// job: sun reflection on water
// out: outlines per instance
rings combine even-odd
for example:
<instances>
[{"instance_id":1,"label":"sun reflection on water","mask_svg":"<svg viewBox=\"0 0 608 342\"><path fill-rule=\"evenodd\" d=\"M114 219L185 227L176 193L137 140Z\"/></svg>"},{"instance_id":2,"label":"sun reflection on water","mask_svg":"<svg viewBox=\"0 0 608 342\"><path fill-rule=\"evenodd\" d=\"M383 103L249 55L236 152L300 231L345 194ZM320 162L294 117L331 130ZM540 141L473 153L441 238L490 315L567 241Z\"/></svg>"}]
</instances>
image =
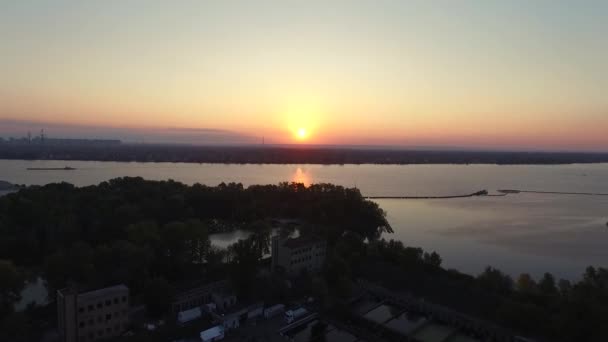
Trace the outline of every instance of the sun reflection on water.
<instances>
[{"instance_id":1,"label":"sun reflection on water","mask_svg":"<svg viewBox=\"0 0 608 342\"><path fill-rule=\"evenodd\" d=\"M310 174L307 170L304 170L300 167L298 167L292 176L292 182L305 184L304 185L307 187L311 185L312 183L312 178Z\"/></svg>"}]
</instances>

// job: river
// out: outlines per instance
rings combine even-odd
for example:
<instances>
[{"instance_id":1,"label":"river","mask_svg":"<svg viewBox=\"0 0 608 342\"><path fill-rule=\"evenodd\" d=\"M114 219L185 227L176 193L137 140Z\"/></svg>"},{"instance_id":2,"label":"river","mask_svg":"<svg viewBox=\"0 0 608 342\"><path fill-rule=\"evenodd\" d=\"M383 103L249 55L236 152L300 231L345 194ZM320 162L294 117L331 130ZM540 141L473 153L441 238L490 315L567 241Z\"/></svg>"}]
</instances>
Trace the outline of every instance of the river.
<instances>
[{"instance_id":1,"label":"river","mask_svg":"<svg viewBox=\"0 0 608 342\"><path fill-rule=\"evenodd\" d=\"M587 265L606 267L608 263L608 226L608 196L521 193L498 197L488 196L452 199L378 199L396 233L385 236L401 240L404 244L437 251L444 259L444 266L473 274L481 272L485 266L491 265L514 275L525 272L538 276L547 270L558 277L578 279ZM120 176L140 176L147 179L160 180L172 179L189 184L197 183L216 185L222 182L240 182L245 185L258 184L275 184L282 181L295 181L307 184L324 182L359 188L365 196L437 196L467 194L486 189L492 194L499 189L514 189L544 191L608 193L608 164L536 165L503 166L491 165L251 165L53 161L30 161L0 160L0 179L16 184L43 184L64 181L81 186L94 184ZM217 236L213 242L217 245L224 246L237 239L245 236L241 231ZM69 171L26 171L27 167L42 168L63 167L67 165L77 169Z\"/></svg>"}]
</instances>

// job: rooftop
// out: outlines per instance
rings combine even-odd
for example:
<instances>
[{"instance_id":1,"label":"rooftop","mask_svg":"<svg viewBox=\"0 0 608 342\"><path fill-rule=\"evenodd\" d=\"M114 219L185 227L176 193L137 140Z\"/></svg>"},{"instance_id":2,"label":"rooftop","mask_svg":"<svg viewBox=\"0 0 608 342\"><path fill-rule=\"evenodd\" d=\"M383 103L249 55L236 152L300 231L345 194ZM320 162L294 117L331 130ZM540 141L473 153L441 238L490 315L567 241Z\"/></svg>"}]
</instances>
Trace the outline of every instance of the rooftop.
<instances>
[{"instance_id":1,"label":"rooftop","mask_svg":"<svg viewBox=\"0 0 608 342\"><path fill-rule=\"evenodd\" d=\"M281 244L284 246L290 248L297 248L311 245L317 243L324 242L324 240L318 237L314 236L299 236L301 237L294 238L290 238L286 240Z\"/></svg>"},{"instance_id":2,"label":"rooftop","mask_svg":"<svg viewBox=\"0 0 608 342\"><path fill-rule=\"evenodd\" d=\"M85 297L92 298L109 295L107 294L111 293L122 292L128 292L129 288L125 285L124 284L120 284L120 285L113 286L99 289L91 291L80 293L79 292L79 297Z\"/></svg>"}]
</instances>

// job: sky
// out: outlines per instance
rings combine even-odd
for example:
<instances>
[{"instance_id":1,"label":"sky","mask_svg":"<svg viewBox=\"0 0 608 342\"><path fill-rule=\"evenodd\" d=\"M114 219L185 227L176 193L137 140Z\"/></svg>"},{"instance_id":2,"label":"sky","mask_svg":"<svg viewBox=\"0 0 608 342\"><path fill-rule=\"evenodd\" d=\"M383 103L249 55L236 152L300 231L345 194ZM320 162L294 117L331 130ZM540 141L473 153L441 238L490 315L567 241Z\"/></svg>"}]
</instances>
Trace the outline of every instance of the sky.
<instances>
[{"instance_id":1,"label":"sky","mask_svg":"<svg viewBox=\"0 0 608 342\"><path fill-rule=\"evenodd\" d=\"M257 143L298 144L422 146L515 149L608 151L608 1L463 1L363 1L138 1L134 0L112 1L0 1L0 136L21 135L44 128L49 136L120 138L127 141L197 143Z\"/></svg>"}]
</instances>

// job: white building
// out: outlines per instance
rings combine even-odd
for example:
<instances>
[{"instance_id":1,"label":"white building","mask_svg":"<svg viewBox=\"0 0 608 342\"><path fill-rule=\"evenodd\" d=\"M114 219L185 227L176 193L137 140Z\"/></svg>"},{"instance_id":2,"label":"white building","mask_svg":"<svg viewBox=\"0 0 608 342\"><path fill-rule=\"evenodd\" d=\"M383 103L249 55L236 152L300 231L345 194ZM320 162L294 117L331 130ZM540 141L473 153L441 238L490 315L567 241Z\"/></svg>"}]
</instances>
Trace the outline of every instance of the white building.
<instances>
[{"instance_id":1,"label":"white building","mask_svg":"<svg viewBox=\"0 0 608 342\"><path fill-rule=\"evenodd\" d=\"M231 308L235 306L237 302L237 297L230 291L225 290L223 291L213 292L211 296L212 303L215 304L216 310L223 311L227 311Z\"/></svg>"},{"instance_id":2,"label":"white building","mask_svg":"<svg viewBox=\"0 0 608 342\"><path fill-rule=\"evenodd\" d=\"M302 236L295 238L282 238L278 236L274 236L272 240L272 269L275 270L282 268L288 274L295 275L304 270L311 272L317 272L321 270L325 261L326 253L326 242L319 238L308 236Z\"/></svg>"},{"instance_id":3,"label":"white building","mask_svg":"<svg viewBox=\"0 0 608 342\"><path fill-rule=\"evenodd\" d=\"M74 288L68 288L57 291L58 328L60 335L60 340L66 342L94 341L104 339L113 338L119 336L128 329L129 321L129 288L124 285L119 285L86 292L81 292Z\"/></svg>"}]
</instances>

